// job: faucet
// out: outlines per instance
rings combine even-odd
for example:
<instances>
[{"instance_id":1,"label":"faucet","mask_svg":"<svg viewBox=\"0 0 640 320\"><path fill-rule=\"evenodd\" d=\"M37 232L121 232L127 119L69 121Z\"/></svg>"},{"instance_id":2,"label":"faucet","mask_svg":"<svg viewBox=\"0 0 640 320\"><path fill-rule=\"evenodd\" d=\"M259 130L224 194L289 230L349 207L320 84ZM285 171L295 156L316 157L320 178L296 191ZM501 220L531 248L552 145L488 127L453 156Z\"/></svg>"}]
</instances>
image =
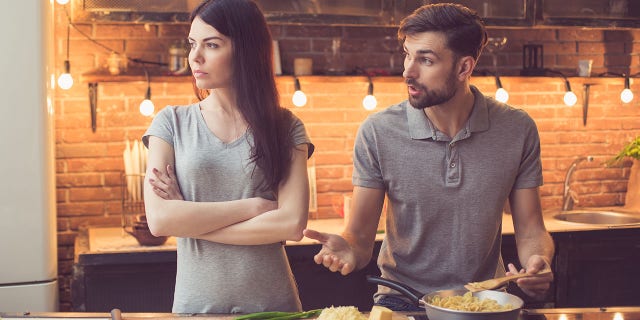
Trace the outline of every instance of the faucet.
<instances>
[{"instance_id":1,"label":"faucet","mask_svg":"<svg viewBox=\"0 0 640 320\"><path fill-rule=\"evenodd\" d=\"M567 211L572 210L575 202L577 202L577 196L574 191L570 187L570 179L578 164L583 161L592 162L595 158L592 156L587 156L585 157L580 157L573 161L568 170L565 177L564 186L563 200L562 211Z\"/></svg>"}]
</instances>

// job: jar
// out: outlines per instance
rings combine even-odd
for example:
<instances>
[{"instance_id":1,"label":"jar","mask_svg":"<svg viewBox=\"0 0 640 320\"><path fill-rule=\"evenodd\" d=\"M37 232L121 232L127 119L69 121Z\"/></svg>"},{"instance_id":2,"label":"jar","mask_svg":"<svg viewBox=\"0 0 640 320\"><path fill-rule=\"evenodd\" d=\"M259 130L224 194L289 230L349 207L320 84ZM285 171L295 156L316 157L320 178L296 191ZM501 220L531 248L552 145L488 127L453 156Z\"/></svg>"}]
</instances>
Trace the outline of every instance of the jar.
<instances>
[{"instance_id":1,"label":"jar","mask_svg":"<svg viewBox=\"0 0 640 320\"><path fill-rule=\"evenodd\" d=\"M170 46L169 51L169 70L172 72L176 72L181 70L186 67L187 59L184 45L181 43L175 43Z\"/></svg>"},{"instance_id":2,"label":"jar","mask_svg":"<svg viewBox=\"0 0 640 320\"><path fill-rule=\"evenodd\" d=\"M116 75L120 74L121 70L122 59L116 52L112 52L108 58L107 61L108 70L111 75Z\"/></svg>"}]
</instances>

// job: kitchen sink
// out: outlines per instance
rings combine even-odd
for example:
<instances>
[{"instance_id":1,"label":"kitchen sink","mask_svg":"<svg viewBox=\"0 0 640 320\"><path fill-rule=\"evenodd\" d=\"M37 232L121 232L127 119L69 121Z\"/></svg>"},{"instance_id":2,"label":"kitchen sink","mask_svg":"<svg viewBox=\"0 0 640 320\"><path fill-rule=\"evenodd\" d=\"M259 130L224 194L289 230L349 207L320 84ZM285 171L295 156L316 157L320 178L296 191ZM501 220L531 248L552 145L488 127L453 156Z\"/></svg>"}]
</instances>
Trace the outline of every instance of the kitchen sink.
<instances>
[{"instance_id":1,"label":"kitchen sink","mask_svg":"<svg viewBox=\"0 0 640 320\"><path fill-rule=\"evenodd\" d=\"M637 216L629 214L610 211L590 210L571 210L569 211L562 211L553 215L553 219L569 222L585 224L611 225L640 224L640 216Z\"/></svg>"}]
</instances>

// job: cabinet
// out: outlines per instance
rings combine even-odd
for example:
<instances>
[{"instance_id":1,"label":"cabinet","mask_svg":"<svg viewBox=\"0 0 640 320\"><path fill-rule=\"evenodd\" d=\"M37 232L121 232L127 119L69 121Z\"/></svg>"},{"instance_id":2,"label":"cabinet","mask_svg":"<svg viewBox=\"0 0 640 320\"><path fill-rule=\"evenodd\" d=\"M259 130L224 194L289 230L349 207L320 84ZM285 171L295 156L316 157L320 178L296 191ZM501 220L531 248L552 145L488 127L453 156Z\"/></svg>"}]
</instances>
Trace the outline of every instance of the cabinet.
<instances>
[{"instance_id":1,"label":"cabinet","mask_svg":"<svg viewBox=\"0 0 640 320\"><path fill-rule=\"evenodd\" d=\"M89 247L88 230L82 229L75 241L75 254L71 287L72 311L81 312L109 312L114 308L118 308L126 312L171 312L175 284L176 264L176 251L121 252L103 253L89 253Z\"/></svg>"},{"instance_id":2,"label":"cabinet","mask_svg":"<svg viewBox=\"0 0 640 320\"><path fill-rule=\"evenodd\" d=\"M564 1L538 0L540 9L537 19L537 24L548 26L573 26L596 27L636 28L640 27L640 2L636 0L578 0Z\"/></svg>"},{"instance_id":3,"label":"cabinet","mask_svg":"<svg viewBox=\"0 0 640 320\"><path fill-rule=\"evenodd\" d=\"M640 281L640 228L584 231L553 232L552 236L556 245L556 253L553 264L555 280L549 294L541 301L531 299L523 293L511 282L507 291L523 298L526 308L557 308L619 306L640 306L640 297L637 293ZM176 250L135 252L104 253L88 251L86 235L81 233L76 240L76 258L71 286L73 311L94 312L108 312L115 307L127 312L170 312L173 300L176 266ZM320 249L320 244L287 245L285 249L297 283L304 310L352 304L362 310L370 310L373 303L372 299L377 287L366 281L366 275L381 275L375 261L381 247L381 241L376 241L372 260L364 269L345 276L331 272L313 261L313 257ZM502 245L502 255L505 263L518 262L515 240L513 234L504 234Z\"/></svg>"},{"instance_id":4,"label":"cabinet","mask_svg":"<svg viewBox=\"0 0 640 320\"><path fill-rule=\"evenodd\" d=\"M545 308L549 307L564 308L619 306L640 306L640 295L636 294L640 283L640 228L630 228L628 229L616 229L552 233L556 249L553 265L553 269L555 280L549 294L540 302L527 297L515 284L510 283L508 291L523 298L526 308ZM513 235L504 235L503 239L502 252L505 263L517 261L517 252Z\"/></svg>"},{"instance_id":5,"label":"cabinet","mask_svg":"<svg viewBox=\"0 0 640 320\"><path fill-rule=\"evenodd\" d=\"M640 28L640 2L636 0L569 0L565 1L549 0L403 0L398 3L404 6L404 13L408 14L423 4L451 2L461 4L473 9L482 17L488 27L544 27L555 26L607 28Z\"/></svg>"},{"instance_id":6,"label":"cabinet","mask_svg":"<svg viewBox=\"0 0 640 320\"><path fill-rule=\"evenodd\" d=\"M503 27L563 26L606 27L621 27L636 28L640 27L640 2L636 0L569 0L565 1L549 0L379 0L375 1L361 0L338 1L328 0L301 1L296 0L256 0L269 24L277 24L343 26L397 26L403 17L424 4L450 2L458 3L476 10L488 26ZM72 0L72 21L78 23L121 23L126 22L187 24L189 13L198 1L156 0L122 0L118 1L94 0Z\"/></svg>"},{"instance_id":7,"label":"cabinet","mask_svg":"<svg viewBox=\"0 0 640 320\"><path fill-rule=\"evenodd\" d=\"M640 306L640 296L637 291L640 286L640 244L640 227L629 229L620 229L576 232L553 234L556 242L556 288L555 299L556 307L591 307L614 306Z\"/></svg>"},{"instance_id":8,"label":"cabinet","mask_svg":"<svg viewBox=\"0 0 640 320\"><path fill-rule=\"evenodd\" d=\"M534 25L535 9L536 0L401 0L397 5L402 7L405 16L409 14L419 7L425 4L440 3L457 3L463 5L476 11L483 20L487 26L493 26L498 27L502 26L515 27L530 27Z\"/></svg>"},{"instance_id":9,"label":"cabinet","mask_svg":"<svg viewBox=\"0 0 640 320\"><path fill-rule=\"evenodd\" d=\"M377 290L377 285L366 282L366 275L381 275L376 262L382 241L376 241L374 247L373 258L367 266L346 276L330 271L323 266L316 264L313 260L313 256L318 253L321 248L321 244L286 246L286 250L293 273L297 282L301 301L304 310L309 310L334 306L356 306L360 310L370 310L373 305L373 295Z\"/></svg>"}]
</instances>

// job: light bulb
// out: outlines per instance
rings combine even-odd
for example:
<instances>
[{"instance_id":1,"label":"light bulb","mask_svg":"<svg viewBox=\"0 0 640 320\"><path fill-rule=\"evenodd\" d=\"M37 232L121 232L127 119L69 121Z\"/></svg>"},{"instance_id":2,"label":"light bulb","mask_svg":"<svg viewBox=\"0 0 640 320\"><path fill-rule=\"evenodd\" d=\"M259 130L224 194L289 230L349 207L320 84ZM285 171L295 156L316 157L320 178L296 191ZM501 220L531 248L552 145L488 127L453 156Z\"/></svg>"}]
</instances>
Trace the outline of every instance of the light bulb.
<instances>
[{"instance_id":1,"label":"light bulb","mask_svg":"<svg viewBox=\"0 0 640 320\"><path fill-rule=\"evenodd\" d=\"M146 99L142 101L139 108L141 114L145 116L150 116L153 114L155 107L152 101L148 99Z\"/></svg>"},{"instance_id":2,"label":"light bulb","mask_svg":"<svg viewBox=\"0 0 640 320\"><path fill-rule=\"evenodd\" d=\"M363 108L370 111L375 109L377 105L377 101L374 95L367 95L363 100Z\"/></svg>"},{"instance_id":3,"label":"light bulb","mask_svg":"<svg viewBox=\"0 0 640 320\"><path fill-rule=\"evenodd\" d=\"M69 1L69 0L56 0L57 3L61 5L65 5L70 2Z\"/></svg>"},{"instance_id":4,"label":"light bulb","mask_svg":"<svg viewBox=\"0 0 640 320\"><path fill-rule=\"evenodd\" d=\"M564 96L563 100L564 100L565 105L570 106L574 106L577 102L577 96L571 91L567 91Z\"/></svg>"},{"instance_id":5,"label":"light bulb","mask_svg":"<svg viewBox=\"0 0 640 320\"><path fill-rule=\"evenodd\" d=\"M296 90L293 95L292 100L293 104L298 107L301 107L307 104L307 98L303 91L299 90Z\"/></svg>"},{"instance_id":6,"label":"light bulb","mask_svg":"<svg viewBox=\"0 0 640 320\"><path fill-rule=\"evenodd\" d=\"M628 103L632 101L634 97L633 92L629 89L627 88L621 91L620 98L623 103Z\"/></svg>"},{"instance_id":7,"label":"light bulb","mask_svg":"<svg viewBox=\"0 0 640 320\"><path fill-rule=\"evenodd\" d=\"M74 82L72 76L71 77L70 73L62 73L59 77L57 81L58 84L61 89L66 90L70 89L73 85Z\"/></svg>"},{"instance_id":8,"label":"light bulb","mask_svg":"<svg viewBox=\"0 0 640 320\"><path fill-rule=\"evenodd\" d=\"M508 93L504 88L501 87L497 89L495 95L496 100L502 102L502 103L506 103L507 102L509 98L509 94Z\"/></svg>"}]
</instances>

